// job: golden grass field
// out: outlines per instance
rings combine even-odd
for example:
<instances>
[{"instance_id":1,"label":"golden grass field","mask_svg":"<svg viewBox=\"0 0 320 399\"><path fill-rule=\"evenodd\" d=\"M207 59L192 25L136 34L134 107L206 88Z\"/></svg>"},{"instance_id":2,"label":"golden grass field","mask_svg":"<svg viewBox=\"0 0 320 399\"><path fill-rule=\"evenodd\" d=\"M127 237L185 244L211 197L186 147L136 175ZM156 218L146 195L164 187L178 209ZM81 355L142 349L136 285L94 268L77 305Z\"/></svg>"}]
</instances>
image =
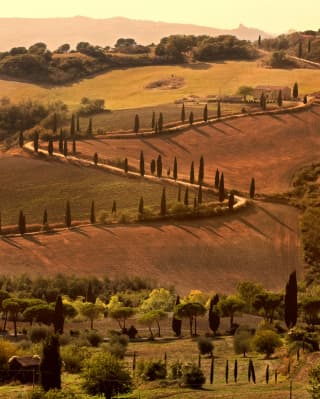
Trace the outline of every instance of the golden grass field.
<instances>
[{"instance_id":1,"label":"golden grass field","mask_svg":"<svg viewBox=\"0 0 320 399\"><path fill-rule=\"evenodd\" d=\"M170 66L161 66L141 67L115 70L75 83L60 87L42 86L30 83L17 82L9 80L0 80L0 90L1 96L8 96L12 101L16 101L29 98L36 99L44 102L60 100L66 103L73 110L78 106L82 97L97 98L104 98L106 102L106 107L110 109L119 109L149 106L173 102L175 99L190 95L203 95L234 94L241 85L247 85L254 86L259 84L286 85L292 87L295 81L299 82L300 91L305 94L313 92L320 88L320 70L304 69L293 69L289 70L267 69L262 67L259 61L247 61L237 62L229 61L222 63L205 63ZM149 83L161 79L166 79L172 75L185 78L185 84L182 88L174 90L149 90L144 87Z\"/></svg>"}]
</instances>

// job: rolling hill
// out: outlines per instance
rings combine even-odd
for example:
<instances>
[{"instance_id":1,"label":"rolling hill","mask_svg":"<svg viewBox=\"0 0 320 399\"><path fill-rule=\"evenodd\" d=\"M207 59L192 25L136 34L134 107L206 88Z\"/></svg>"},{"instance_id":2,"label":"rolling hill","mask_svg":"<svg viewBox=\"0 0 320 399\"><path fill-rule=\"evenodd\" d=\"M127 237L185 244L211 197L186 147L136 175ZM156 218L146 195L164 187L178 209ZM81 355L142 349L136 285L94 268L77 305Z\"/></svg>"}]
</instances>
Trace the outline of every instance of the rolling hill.
<instances>
[{"instance_id":1,"label":"rolling hill","mask_svg":"<svg viewBox=\"0 0 320 399\"><path fill-rule=\"evenodd\" d=\"M119 17L104 19L94 19L86 17L78 16L71 18L51 18L47 19L17 18L0 18L0 50L4 51L16 46L29 46L34 43L39 42L43 42L47 43L48 47L53 50L63 43L69 43L74 47L79 41L87 41L100 46L113 45L119 37L131 37L141 44L158 43L162 37L174 34L189 34L200 35L204 34L214 36L225 34L229 34L234 35L241 39L252 40L257 40L259 35L265 38L272 36L258 29L247 27L240 24L238 28L227 30L193 25L137 20L133 20Z\"/></svg>"}]
</instances>

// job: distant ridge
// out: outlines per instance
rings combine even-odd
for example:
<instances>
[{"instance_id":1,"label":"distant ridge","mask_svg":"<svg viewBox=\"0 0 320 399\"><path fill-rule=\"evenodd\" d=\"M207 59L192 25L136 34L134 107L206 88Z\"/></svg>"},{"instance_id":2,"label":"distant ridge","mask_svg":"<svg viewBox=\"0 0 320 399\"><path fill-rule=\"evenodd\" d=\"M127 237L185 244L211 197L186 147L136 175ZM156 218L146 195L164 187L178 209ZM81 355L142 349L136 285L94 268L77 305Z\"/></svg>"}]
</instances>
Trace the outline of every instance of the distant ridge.
<instances>
[{"instance_id":1,"label":"distant ridge","mask_svg":"<svg viewBox=\"0 0 320 399\"><path fill-rule=\"evenodd\" d=\"M79 41L87 41L100 46L113 45L119 37L131 37L141 44L157 43L163 37L172 34L191 34L198 35L205 34L215 36L225 34L231 34L236 36L240 39L252 40L256 40L260 34L264 39L273 36L256 28L249 28L241 24L236 29L219 29L189 24L183 24L137 20L129 19L121 17L117 17L105 19L96 19L79 16L68 18L49 18L43 19L21 18L0 18L0 51L4 51L17 46L29 46L34 43L41 41L46 43L50 49L54 50L60 45L64 43L69 43L73 48Z\"/></svg>"}]
</instances>

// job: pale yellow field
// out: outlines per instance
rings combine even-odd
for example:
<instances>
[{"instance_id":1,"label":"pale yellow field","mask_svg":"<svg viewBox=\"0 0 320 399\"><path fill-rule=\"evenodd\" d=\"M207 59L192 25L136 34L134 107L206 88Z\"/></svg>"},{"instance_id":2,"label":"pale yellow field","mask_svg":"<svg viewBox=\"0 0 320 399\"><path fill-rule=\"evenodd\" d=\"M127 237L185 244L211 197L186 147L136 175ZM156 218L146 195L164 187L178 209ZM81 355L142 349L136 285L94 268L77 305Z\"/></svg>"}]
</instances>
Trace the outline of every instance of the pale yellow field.
<instances>
[{"instance_id":1,"label":"pale yellow field","mask_svg":"<svg viewBox=\"0 0 320 399\"><path fill-rule=\"evenodd\" d=\"M259 66L259 62L231 62L212 64L201 64L178 66L166 66L144 67L116 70L102 74L90 79L86 79L76 83L59 87L49 87L5 80L0 80L0 90L1 96L7 96L14 101L30 98L45 101L62 100L73 109L78 105L82 97L86 96L90 98L104 98L108 109L118 109L149 106L168 103L187 95L234 94L240 85L249 85L254 86L258 84L285 85L292 87L295 81L299 82L300 92L306 94L320 90L320 71L308 69L277 70L267 69ZM149 90L144 88L148 83L171 76L173 74L185 78L185 86L175 90Z\"/></svg>"}]
</instances>

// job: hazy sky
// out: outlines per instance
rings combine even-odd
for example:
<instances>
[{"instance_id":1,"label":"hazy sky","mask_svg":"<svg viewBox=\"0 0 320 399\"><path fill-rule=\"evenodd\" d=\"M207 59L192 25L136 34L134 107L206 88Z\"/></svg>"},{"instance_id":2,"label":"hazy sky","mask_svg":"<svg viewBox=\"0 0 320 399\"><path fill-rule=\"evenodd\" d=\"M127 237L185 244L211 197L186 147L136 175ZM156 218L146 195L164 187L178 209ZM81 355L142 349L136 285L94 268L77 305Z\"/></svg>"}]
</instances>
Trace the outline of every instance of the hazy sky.
<instances>
[{"instance_id":1,"label":"hazy sky","mask_svg":"<svg viewBox=\"0 0 320 399\"><path fill-rule=\"evenodd\" d=\"M100 18L107 18L117 16L121 16L138 19L146 19L159 21L189 23L214 27L234 28L242 23L250 27L257 27L272 33L284 32L291 28L298 29L305 29L309 28L316 29L320 28L320 0L314 0L199 0L195 1L187 0L58 0L17 0L15 1L3 1L1 5L1 17L66 17L79 15Z\"/></svg>"}]
</instances>

